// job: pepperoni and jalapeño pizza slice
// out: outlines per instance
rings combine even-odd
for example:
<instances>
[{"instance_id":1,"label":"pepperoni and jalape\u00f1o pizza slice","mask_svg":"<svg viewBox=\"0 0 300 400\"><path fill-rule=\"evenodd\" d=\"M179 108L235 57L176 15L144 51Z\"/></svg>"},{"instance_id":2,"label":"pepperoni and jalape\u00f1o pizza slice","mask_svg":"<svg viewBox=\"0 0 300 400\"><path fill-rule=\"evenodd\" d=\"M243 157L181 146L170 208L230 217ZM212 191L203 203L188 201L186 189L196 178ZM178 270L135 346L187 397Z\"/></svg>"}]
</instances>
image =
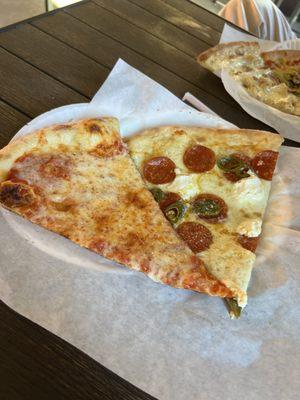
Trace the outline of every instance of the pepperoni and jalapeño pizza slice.
<instances>
[{"instance_id":1,"label":"pepperoni and jalape\u00f1o pizza slice","mask_svg":"<svg viewBox=\"0 0 300 400\"><path fill-rule=\"evenodd\" d=\"M231 290L237 303L231 302L231 310L236 314L247 302L247 288L255 258L255 253L261 231L262 219L266 206L279 149L282 139L279 135L261 131L243 130L222 130L191 127L162 127L146 131L128 140L130 154L162 211L179 235L206 265L210 272Z\"/></svg>"},{"instance_id":2,"label":"pepperoni and jalape\u00f1o pizza slice","mask_svg":"<svg viewBox=\"0 0 300 400\"><path fill-rule=\"evenodd\" d=\"M219 75L224 67L235 80L239 81L245 90L253 97L262 102L283 112L294 115L300 116L300 51L296 50L279 50L261 53L258 42L231 42L220 44L201 53L198 57L199 64L205 68Z\"/></svg>"},{"instance_id":3,"label":"pepperoni and jalape\u00f1o pizza slice","mask_svg":"<svg viewBox=\"0 0 300 400\"><path fill-rule=\"evenodd\" d=\"M144 184L119 135L118 121L112 117L81 121L71 124L55 126L16 140L0 151L0 204L10 210L33 222L61 235L84 247L135 270L143 272L154 280L174 287L191 289L213 295L224 297L232 296L231 291L206 271L204 264L175 233ZM164 178L166 182L176 177L171 175ZM168 163L164 170L169 170Z\"/></svg>"},{"instance_id":4,"label":"pepperoni and jalape\u00f1o pizza slice","mask_svg":"<svg viewBox=\"0 0 300 400\"><path fill-rule=\"evenodd\" d=\"M289 92L296 94L294 95L300 96L300 50L274 50L276 51L265 52L260 55L263 59L266 67L270 68L274 76L279 82L284 83L287 87Z\"/></svg>"}]
</instances>

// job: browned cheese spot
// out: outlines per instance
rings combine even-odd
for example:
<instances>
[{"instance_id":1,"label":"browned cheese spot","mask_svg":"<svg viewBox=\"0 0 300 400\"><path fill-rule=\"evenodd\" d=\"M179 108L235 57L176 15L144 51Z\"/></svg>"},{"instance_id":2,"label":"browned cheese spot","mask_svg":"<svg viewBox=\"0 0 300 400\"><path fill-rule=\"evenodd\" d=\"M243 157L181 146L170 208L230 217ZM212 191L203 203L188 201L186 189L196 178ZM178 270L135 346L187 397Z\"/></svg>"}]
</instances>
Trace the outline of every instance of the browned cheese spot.
<instances>
[{"instance_id":1,"label":"browned cheese spot","mask_svg":"<svg viewBox=\"0 0 300 400\"><path fill-rule=\"evenodd\" d=\"M0 203L9 208L15 208L29 206L36 202L37 198L32 187L25 183L6 181L1 183L0 188Z\"/></svg>"}]
</instances>

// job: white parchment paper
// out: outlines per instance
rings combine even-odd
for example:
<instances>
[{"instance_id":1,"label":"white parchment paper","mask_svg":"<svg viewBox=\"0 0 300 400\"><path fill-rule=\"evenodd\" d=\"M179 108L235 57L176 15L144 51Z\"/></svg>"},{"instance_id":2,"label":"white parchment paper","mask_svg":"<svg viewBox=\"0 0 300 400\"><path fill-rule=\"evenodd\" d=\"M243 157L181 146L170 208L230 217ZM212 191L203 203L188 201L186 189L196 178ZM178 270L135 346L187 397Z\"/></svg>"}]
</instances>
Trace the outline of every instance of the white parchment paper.
<instances>
[{"instance_id":1,"label":"white parchment paper","mask_svg":"<svg viewBox=\"0 0 300 400\"><path fill-rule=\"evenodd\" d=\"M241 106L247 113L277 130L282 136L300 142L300 117L290 115L267 105L257 100L248 94L248 93L239 82L233 79L225 69L221 73L221 79L226 90ZM294 49L300 50L300 39L291 40L280 43L271 41L257 39L252 36L235 29L225 23L221 38L220 43L235 41L258 41L262 51L268 51L276 49Z\"/></svg>"},{"instance_id":2,"label":"white parchment paper","mask_svg":"<svg viewBox=\"0 0 300 400\"><path fill-rule=\"evenodd\" d=\"M299 397L300 310L299 306L300 212L300 185L298 174L300 167L300 150L284 147L281 152L277 174L274 181L263 234L249 292L249 304L241 320L233 321L229 319L222 300L187 291L170 288L153 282L141 274L127 270L71 243L66 239L31 224L7 212L0 213L0 297L7 305L76 346L113 371L159 399L168 400L252 399L295 400ZM194 111L160 86L120 60L90 105L77 105L55 110L40 117L24 128L20 134L24 134L50 123L65 122L81 117L108 114L121 117L122 132L125 136L146 125L180 122L208 126L233 126L216 117ZM141 105L143 111L135 121L135 113ZM118 88L119 96L114 94Z\"/></svg>"}]
</instances>

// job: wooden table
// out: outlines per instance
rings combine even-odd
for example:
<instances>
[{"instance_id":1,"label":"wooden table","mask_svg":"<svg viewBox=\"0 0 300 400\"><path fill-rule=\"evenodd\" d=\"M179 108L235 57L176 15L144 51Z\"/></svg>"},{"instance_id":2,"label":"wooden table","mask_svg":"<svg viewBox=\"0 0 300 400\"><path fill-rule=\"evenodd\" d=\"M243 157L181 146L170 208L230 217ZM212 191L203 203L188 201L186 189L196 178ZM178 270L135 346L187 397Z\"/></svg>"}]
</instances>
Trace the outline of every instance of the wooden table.
<instances>
[{"instance_id":1,"label":"wooden table","mask_svg":"<svg viewBox=\"0 0 300 400\"><path fill-rule=\"evenodd\" d=\"M6 145L16 131L31 119L46 111L66 104L88 102L106 78L119 56L166 87L180 98L187 90L198 97L217 113L240 127L249 128L270 129L263 124L247 115L225 91L219 79L197 65L195 58L198 53L218 43L225 21L186 0L95 0L85 1L51 13L42 15L2 30L0 34L0 147ZM5 400L48 399L54 400L123 399L151 399L151 397L114 374L69 344L12 311L2 303L0 309L0 398ZM297 145L291 141L286 141L291 145Z\"/></svg>"}]
</instances>

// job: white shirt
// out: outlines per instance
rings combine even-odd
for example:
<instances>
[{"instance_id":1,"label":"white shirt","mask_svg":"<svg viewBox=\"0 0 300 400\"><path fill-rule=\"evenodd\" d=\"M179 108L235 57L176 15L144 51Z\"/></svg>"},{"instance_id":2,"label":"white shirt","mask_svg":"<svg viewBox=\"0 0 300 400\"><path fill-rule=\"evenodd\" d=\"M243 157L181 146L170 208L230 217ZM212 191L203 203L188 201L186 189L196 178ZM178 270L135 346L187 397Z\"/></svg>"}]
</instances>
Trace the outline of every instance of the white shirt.
<instances>
[{"instance_id":1,"label":"white shirt","mask_svg":"<svg viewBox=\"0 0 300 400\"><path fill-rule=\"evenodd\" d=\"M256 35L260 38L279 42L291 39L296 39L297 37L291 28L287 20L278 7L270 0L230 0L219 13L220 16L246 30Z\"/></svg>"}]
</instances>

